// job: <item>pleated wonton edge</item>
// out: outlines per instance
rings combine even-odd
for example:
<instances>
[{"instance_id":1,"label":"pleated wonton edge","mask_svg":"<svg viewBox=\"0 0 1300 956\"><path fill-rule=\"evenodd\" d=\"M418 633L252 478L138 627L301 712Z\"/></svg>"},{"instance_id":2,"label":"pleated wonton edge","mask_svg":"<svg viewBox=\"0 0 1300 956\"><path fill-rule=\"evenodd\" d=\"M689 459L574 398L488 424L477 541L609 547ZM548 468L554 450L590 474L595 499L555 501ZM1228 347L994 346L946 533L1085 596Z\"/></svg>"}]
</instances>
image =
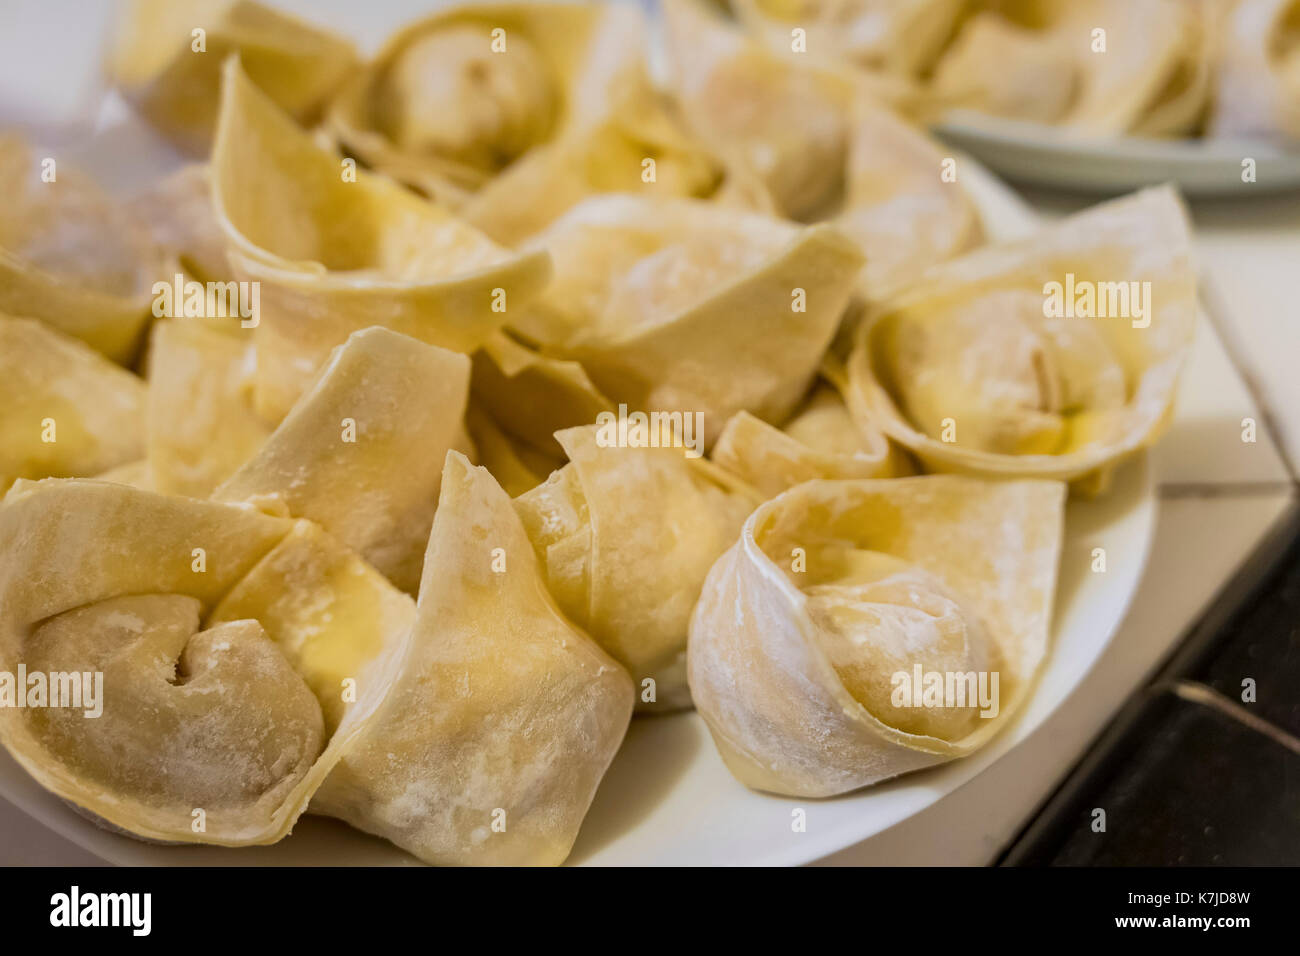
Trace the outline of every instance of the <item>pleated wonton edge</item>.
<instances>
[{"instance_id":1,"label":"pleated wonton edge","mask_svg":"<svg viewBox=\"0 0 1300 956\"><path fill-rule=\"evenodd\" d=\"M846 396L850 409L865 422L877 424L888 436L915 454L932 470L993 477L1047 478L1070 481L1086 491L1104 487L1109 467L1154 441L1169 418L1179 375L1190 348L1197 308L1196 285L1189 220L1181 199L1171 186L1162 186L1105 202L1047 227L1027 239L988 246L930 269L915 284L880 306L860 325L849 361ZM882 377L876 337L893 315L942 307L1000 290L1017 290L1046 298L1046 283L1063 281L1073 271L1113 282L1151 281L1149 328L1127 328L1121 333L1136 355L1141 368L1136 376L1129 371L1127 403L1122 410L1123 435L1108 443L1084 446L1064 454L1004 454L942 441L915 428ZM1132 324L1128 317L1075 318L1066 321Z\"/></svg>"},{"instance_id":2,"label":"pleated wonton edge","mask_svg":"<svg viewBox=\"0 0 1300 956\"><path fill-rule=\"evenodd\" d=\"M990 482L958 476L806 482L759 506L745 523L740 538L712 568L691 621L687 664L691 693L729 770L746 786L785 795L819 797L837 795L973 752L1001 730L1027 697L1047 649L1063 524L1064 484L1044 481ZM849 693L814 635L814 625L805 608L807 599L763 547L824 539L847 540L844 531L931 574L970 602L999 650L1012 679L1004 682L999 714L967 737L954 741L906 733L882 722Z\"/></svg>"},{"instance_id":3,"label":"pleated wonton edge","mask_svg":"<svg viewBox=\"0 0 1300 956\"><path fill-rule=\"evenodd\" d=\"M185 595L199 601L201 630L217 603L290 533L295 523L244 507L160 495L109 482L77 479L48 479L38 482L19 481L0 504L0 530L11 547L0 562L0 602L7 610L0 628L0 667L16 672L30 629L58 615L129 595ZM380 709L404 656L408 633L387 635L381 652L369 662L364 687L312 765L274 807L261 808L248 819L228 819L208 811L203 830L195 830L189 806L168 814L158 803L106 790L50 751L26 722L24 710L0 709L0 741L19 764L46 789L107 824L150 841L238 846L274 843L286 836L318 787ZM205 549L203 572L194 571L193 550L199 541ZM86 541L112 542L111 546L87 548Z\"/></svg>"},{"instance_id":4,"label":"pleated wonton edge","mask_svg":"<svg viewBox=\"0 0 1300 956\"><path fill-rule=\"evenodd\" d=\"M261 316L254 335L258 353L257 409L272 420L286 413L331 350L354 332L377 324L438 346L468 353L480 346L541 291L550 277L550 260L544 251L515 255L442 209L383 177L347 168L343 160L320 147L254 86L233 57L225 63L222 104L212 162L213 204L238 278L260 282Z\"/></svg>"}]
</instances>

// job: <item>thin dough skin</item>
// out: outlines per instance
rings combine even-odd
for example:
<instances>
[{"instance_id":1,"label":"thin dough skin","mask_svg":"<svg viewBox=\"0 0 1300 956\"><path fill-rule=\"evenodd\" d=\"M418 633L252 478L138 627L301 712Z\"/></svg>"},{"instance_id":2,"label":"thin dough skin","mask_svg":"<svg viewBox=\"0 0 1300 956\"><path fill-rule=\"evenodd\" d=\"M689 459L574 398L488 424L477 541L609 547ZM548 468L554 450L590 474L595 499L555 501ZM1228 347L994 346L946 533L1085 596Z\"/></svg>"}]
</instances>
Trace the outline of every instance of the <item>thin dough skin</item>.
<instances>
[{"instance_id":1,"label":"thin dough skin","mask_svg":"<svg viewBox=\"0 0 1300 956\"><path fill-rule=\"evenodd\" d=\"M233 58L225 64L222 102L211 166L214 209L229 246L229 259L240 281L260 281L260 317L254 336L257 349L256 409L271 422L286 414L334 348L355 332L378 325L448 349L472 353L542 290L551 273L547 253L513 254L445 211L386 178L357 170L346 180L343 158L324 150L256 87Z\"/></svg>"},{"instance_id":2,"label":"thin dough skin","mask_svg":"<svg viewBox=\"0 0 1300 956\"><path fill-rule=\"evenodd\" d=\"M346 83L329 109L326 127L355 157L455 209L506 168L528 158L534 151L606 117L624 95L647 84L641 40L645 25L636 8L614 3L455 3L400 30L386 42L373 61Z\"/></svg>"},{"instance_id":3,"label":"thin dough skin","mask_svg":"<svg viewBox=\"0 0 1300 956\"><path fill-rule=\"evenodd\" d=\"M299 19L249 0L130 0L108 67L127 99L154 126L179 147L196 155L206 154L211 146L220 90L220 66L228 54L240 53L252 79L280 106L301 122L311 122L340 83L357 65L356 51L348 41ZM203 28L204 50L196 52L194 31Z\"/></svg>"},{"instance_id":4,"label":"thin dough skin","mask_svg":"<svg viewBox=\"0 0 1300 956\"><path fill-rule=\"evenodd\" d=\"M104 358L84 344L43 323L0 313L0 408L0 494L19 478L87 477L140 458L144 450L146 389L141 379Z\"/></svg>"},{"instance_id":5,"label":"thin dough skin","mask_svg":"<svg viewBox=\"0 0 1300 956\"><path fill-rule=\"evenodd\" d=\"M945 182L940 175L947 153L935 141L903 120L882 102L860 72L807 56L783 56L773 52L691 0L666 0L664 7L673 88L695 133L736 168L746 170L763 183L781 214L797 221L828 221L858 243L866 258L861 293L871 299L914 278L927 266L970 248L980 237L981 229L973 203L958 182Z\"/></svg>"},{"instance_id":6,"label":"thin dough skin","mask_svg":"<svg viewBox=\"0 0 1300 956\"><path fill-rule=\"evenodd\" d=\"M183 167L132 198L126 205L126 210L162 252L166 264L162 271L163 280L171 281L179 271L201 282L216 281L225 282L235 278L226 257L225 237L217 221L212 203L211 175L208 165L195 163ZM239 322L227 317L203 317L200 321L222 331L239 331Z\"/></svg>"},{"instance_id":7,"label":"thin dough skin","mask_svg":"<svg viewBox=\"0 0 1300 956\"><path fill-rule=\"evenodd\" d=\"M562 460L563 451L554 437L556 431L594 422L600 413L612 410L615 405L598 390L580 364L544 355L521 344L505 333L498 333L473 356L472 392L475 399L511 437L542 454Z\"/></svg>"},{"instance_id":8,"label":"thin dough skin","mask_svg":"<svg viewBox=\"0 0 1300 956\"><path fill-rule=\"evenodd\" d=\"M747 786L790 796L829 797L970 753L989 740L1023 701L1046 651L1062 531L1064 484L1044 481L990 482L955 475L882 480L806 482L761 506L747 519L740 539L712 568L690 625L689 674L691 693L729 770ZM893 709L888 688L892 674L916 666L941 671L999 673L998 713L989 719L967 711Z\"/></svg>"},{"instance_id":9,"label":"thin dough skin","mask_svg":"<svg viewBox=\"0 0 1300 956\"><path fill-rule=\"evenodd\" d=\"M757 174L710 149L687 128L676 104L646 83L624 96L603 120L581 124L571 132L530 152L480 189L460 210L465 219L497 241L514 248L550 224L566 211L591 196L608 193L636 193L648 196L699 198L752 211L772 213L775 209L771 196Z\"/></svg>"},{"instance_id":10,"label":"thin dough skin","mask_svg":"<svg viewBox=\"0 0 1300 956\"><path fill-rule=\"evenodd\" d=\"M544 353L578 361L602 394L633 409L704 413L705 446L712 444L726 419L742 408L771 421L784 421L805 394L853 292L863 258L854 243L828 225L799 228L775 218L718 207L698 200L606 195L583 202L529 242L550 250L555 262L555 280L545 294L512 325L523 336L540 344Z\"/></svg>"},{"instance_id":11,"label":"thin dough skin","mask_svg":"<svg viewBox=\"0 0 1300 956\"><path fill-rule=\"evenodd\" d=\"M555 865L566 858L599 782L621 742L632 712L633 686L626 672L560 612L544 583L528 539L507 495L490 475L454 451L448 454L442 478L440 505L429 542L410 652L389 702L370 738L349 752L316 799L317 808L388 839L429 863L461 865Z\"/></svg>"},{"instance_id":12,"label":"thin dough skin","mask_svg":"<svg viewBox=\"0 0 1300 956\"><path fill-rule=\"evenodd\" d=\"M627 673L561 614L544 586L530 543L508 497L489 475L452 450L433 475L405 444L382 455L393 420L416 406L440 410L416 445L422 454L459 436L468 387L469 359L375 327L352 337L263 451L218 494L245 497L279 512L309 513L354 538L347 516L375 497L374 474L400 472L395 526L430 542L419 607L353 551L313 522L263 514L249 507L165 496L100 481L20 482L0 509L0 531L13 546L0 564L0 597L9 616L0 638L0 669L102 669L108 689L103 719L82 724L76 711L6 709L0 718L4 744L41 783L97 819L144 839L241 845L281 839L305 806L383 835L430 863L556 864L563 861L631 716L633 691ZM347 409L357 416L358 444L339 444L335 421ZM448 475L433 533L421 532L418 509L427 503L428 521ZM385 557L391 536L354 542ZM195 810L203 810L204 828L191 830Z\"/></svg>"},{"instance_id":13,"label":"thin dough skin","mask_svg":"<svg viewBox=\"0 0 1300 956\"><path fill-rule=\"evenodd\" d=\"M1268 137L1293 141L1300 140L1300 31L1295 27L1300 21L1300 4L1295 0L1241 0L1223 14L1223 22L1215 24L1219 31L1219 57L1213 94L1217 105L1208 130L1210 135L1227 139Z\"/></svg>"},{"instance_id":14,"label":"thin dough skin","mask_svg":"<svg viewBox=\"0 0 1300 956\"><path fill-rule=\"evenodd\" d=\"M134 358L150 315L151 286L162 259L128 212L111 201L91 178L65 162L37 156L26 143L14 134L0 134L0 279L0 312L42 321L82 341L114 362L125 365Z\"/></svg>"},{"instance_id":15,"label":"thin dough skin","mask_svg":"<svg viewBox=\"0 0 1300 956\"><path fill-rule=\"evenodd\" d=\"M737 19L762 37L772 50L790 52L793 27L805 29L808 50L816 50L819 56L838 57L866 70L911 80L930 68L968 5L964 0L729 0Z\"/></svg>"},{"instance_id":16,"label":"thin dough skin","mask_svg":"<svg viewBox=\"0 0 1300 956\"><path fill-rule=\"evenodd\" d=\"M0 562L0 670L103 671L105 707L100 718L84 718L79 710L0 708L0 739L13 757L45 788L108 824L147 840L234 846L273 843L285 836L313 793L383 700L391 681L366 681L330 735L325 734L320 706L257 620L210 622L204 616L295 528L293 522L236 506L154 494L116 483L77 479L19 481L0 504L0 538L8 545ZM401 658L405 633L389 633L368 666L382 671Z\"/></svg>"},{"instance_id":17,"label":"thin dough skin","mask_svg":"<svg viewBox=\"0 0 1300 956\"><path fill-rule=\"evenodd\" d=\"M709 567L732 541L754 502L739 488L728 484L707 462L686 460L681 448L602 446L597 425L559 431L556 436L571 462L515 501L551 590L562 609L630 672L639 689L638 709L649 712L665 712L689 706L683 666L688 622ZM648 693L647 680L653 680L654 695Z\"/></svg>"},{"instance_id":18,"label":"thin dough skin","mask_svg":"<svg viewBox=\"0 0 1300 956\"><path fill-rule=\"evenodd\" d=\"M155 843L234 847L277 843L310 811L390 841L376 851L435 865L558 865L570 857L587 814L604 830L614 792L591 807L636 715L669 730L696 706L737 786L801 798L831 797L975 752L1023 714L1047 654L1068 493L1100 493L1117 463L1155 441L1167 421L1197 310L1188 220L1173 188L1150 189L1095 207L1024 240L983 247L977 208L938 144L910 121L951 93L977 108L1118 135L1162 135L1203 128L1211 87L1249 131L1294 133L1300 62L1300 0L1196 0L1143 3L1131 16L1114 0L803 0L663 0L668 89L649 79L646 26L634 6L549 0L452 3L398 31L368 64L343 39L248 0L130 0L110 70L123 99L174 143L207 156L120 203L71 166L0 133L0 745L47 796L118 835ZM1145 314L1054 315L1050 287L1112 286L1089 301L1145 295ZM1113 30L1114 58L1061 50L1095 16L1158 29L1143 56L1138 32ZM635 738L614 776L642 757Z\"/></svg>"},{"instance_id":19,"label":"thin dough skin","mask_svg":"<svg viewBox=\"0 0 1300 956\"><path fill-rule=\"evenodd\" d=\"M796 485L814 479L882 478L913 473L906 456L893 446L878 427L862 427L856 423L835 388L821 383L792 419L781 430L742 410L728 421L711 454L711 460L767 497L772 497Z\"/></svg>"},{"instance_id":20,"label":"thin dough skin","mask_svg":"<svg viewBox=\"0 0 1300 956\"><path fill-rule=\"evenodd\" d=\"M436 507L442 462L461 437L469 387L470 361L467 356L423 343L378 326L355 333L330 356L318 379L252 459L247 462L212 494L216 500L252 502L263 508L313 520L359 554L402 589L414 594L419 582L422 557Z\"/></svg>"},{"instance_id":21,"label":"thin dough skin","mask_svg":"<svg viewBox=\"0 0 1300 956\"><path fill-rule=\"evenodd\" d=\"M1040 477L1071 481L1084 491L1102 490L1115 463L1155 440L1169 417L1179 373L1189 349L1196 315L1196 280L1186 211L1171 187L1158 187L1104 203L1055 224L1022 241L991 246L930 269L917 284L884 303L859 327L856 345L848 361L850 410L914 453L929 470L997 477ZM1100 305L1105 286L1122 287L1123 299L1108 294L1107 303L1129 301L1131 315L1048 315L1053 282L1064 300L1067 283L1073 283L1072 309L1092 289L1095 313L1110 312L1112 305ZM1145 315L1136 316L1137 295L1145 300Z\"/></svg>"},{"instance_id":22,"label":"thin dough skin","mask_svg":"<svg viewBox=\"0 0 1300 956\"><path fill-rule=\"evenodd\" d=\"M213 324L197 319L179 319L155 323L150 340L148 403L148 468L155 491L205 498L257 453L272 431L253 410L254 347L249 335L220 330Z\"/></svg>"}]
</instances>

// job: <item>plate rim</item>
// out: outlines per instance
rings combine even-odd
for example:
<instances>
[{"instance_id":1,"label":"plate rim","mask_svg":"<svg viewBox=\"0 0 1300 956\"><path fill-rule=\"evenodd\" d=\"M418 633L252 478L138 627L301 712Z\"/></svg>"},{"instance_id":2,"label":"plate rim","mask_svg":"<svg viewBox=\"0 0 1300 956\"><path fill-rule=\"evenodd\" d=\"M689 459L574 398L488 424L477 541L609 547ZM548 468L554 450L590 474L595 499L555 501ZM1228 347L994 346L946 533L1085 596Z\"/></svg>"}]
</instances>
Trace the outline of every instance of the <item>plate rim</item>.
<instances>
[{"instance_id":1,"label":"plate rim","mask_svg":"<svg viewBox=\"0 0 1300 956\"><path fill-rule=\"evenodd\" d=\"M968 110L950 110L930 126L931 133L948 144L978 155L984 164L1021 183L1079 193L1114 195L1171 180L1187 195L1210 197L1287 193L1300 190L1300 142L1293 149L1275 140L1240 138L1204 140L1147 138L1124 136L1086 138L1055 126L1029 121L991 116ZM1238 173L1245 158L1255 159L1258 171L1255 181L1245 183Z\"/></svg>"}]
</instances>

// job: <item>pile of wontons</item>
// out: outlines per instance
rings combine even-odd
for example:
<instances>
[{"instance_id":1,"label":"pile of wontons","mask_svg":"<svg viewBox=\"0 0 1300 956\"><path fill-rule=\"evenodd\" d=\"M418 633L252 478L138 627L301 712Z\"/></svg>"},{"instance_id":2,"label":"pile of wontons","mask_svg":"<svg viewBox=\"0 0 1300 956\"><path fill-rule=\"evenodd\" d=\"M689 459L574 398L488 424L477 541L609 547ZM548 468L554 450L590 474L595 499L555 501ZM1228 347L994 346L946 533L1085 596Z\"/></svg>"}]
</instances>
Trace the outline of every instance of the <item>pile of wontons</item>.
<instances>
[{"instance_id":1,"label":"pile of wontons","mask_svg":"<svg viewBox=\"0 0 1300 956\"><path fill-rule=\"evenodd\" d=\"M305 810L342 819L435 864L561 863L633 716L696 708L738 780L778 795L835 795L972 752L1001 729L1029 692L1046 653L1066 493L1101 494L1116 463L1153 441L1167 416L1196 311L1187 219L1171 189L1153 189L1101 205L1014 244L984 244L975 208L942 149L883 105L857 71L779 56L692 0L667 3L668 89L646 79L646 27L632 6L505 3L448 8L400 32L368 63L342 39L251 3L138 3L114 59L119 89L160 132L206 158L124 204L11 135L0 146L0 673L103 673L103 716L34 701L0 707L0 741L40 784L105 825L146 840L238 846L279 841ZM901 708L892 698L891 674L913 670L997 674L1001 705ZM1072 281L1148 289L1142 320L1045 314L1045 283Z\"/></svg>"},{"instance_id":2,"label":"pile of wontons","mask_svg":"<svg viewBox=\"0 0 1300 956\"><path fill-rule=\"evenodd\" d=\"M801 47L871 74L880 90L917 115L932 115L948 108L964 108L999 117L1061 126L1069 135L1234 138L1300 141L1300 0L728 0L736 18L773 49L791 52Z\"/></svg>"}]
</instances>

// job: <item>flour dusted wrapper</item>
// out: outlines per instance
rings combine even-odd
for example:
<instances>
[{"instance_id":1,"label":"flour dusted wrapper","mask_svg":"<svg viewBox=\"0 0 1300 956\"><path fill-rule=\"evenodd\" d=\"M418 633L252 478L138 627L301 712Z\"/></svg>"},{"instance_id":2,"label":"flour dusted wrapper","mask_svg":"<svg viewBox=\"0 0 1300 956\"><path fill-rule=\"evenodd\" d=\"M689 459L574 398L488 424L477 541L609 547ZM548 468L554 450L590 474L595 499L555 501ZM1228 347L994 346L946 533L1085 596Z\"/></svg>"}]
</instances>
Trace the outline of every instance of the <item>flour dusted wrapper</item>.
<instances>
[{"instance_id":1,"label":"flour dusted wrapper","mask_svg":"<svg viewBox=\"0 0 1300 956\"><path fill-rule=\"evenodd\" d=\"M442 475L440 504L427 551L411 647L390 703L371 738L349 752L318 798L319 808L388 839L430 864L558 865L567 856L599 782L623 738L632 709L632 686L625 671L561 613L547 590L528 539L508 497L487 473L452 451Z\"/></svg>"},{"instance_id":2,"label":"flour dusted wrapper","mask_svg":"<svg viewBox=\"0 0 1300 956\"><path fill-rule=\"evenodd\" d=\"M504 245L515 246L539 232L584 199L603 193L636 193L648 196L697 198L768 213L775 207L765 185L751 170L716 153L688 131L674 104L647 84L638 84L603 116L533 151L484 185L460 210L467 221Z\"/></svg>"},{"instance_id":3,"label":"flour dusted wrapper","mask_svg":"<svg viewBox=\"0 0 1300 956\"><path fill-rule=\"evenodd\" d=\"M154 491L202 498L208 496L260 450L272 430L255 412L253 396L256 354L250 335L217 331L211 324L190 319L179 319L157 323L152 331L148 389L148 464Z\"/></svg>"},{"instance_id":4,"label":"flour dusted wrapper","mask_svg":"<svg viewBox=\"0 0 1300 956\"><path fill-rule=\"evenodd\" d=\"M544 455L561 459L564 453L553 437L556 431L593 422L599 414L614 408L612 401L602 394L579 363L542 354L524 345L503 331L491 339L473 356L472 390L475 398L503 429L516 440Z\"/></svg>"},{"instance_id":5,"label":"flour dusted wrapper","mask_svg":"<svg viewBox=\"0 0 1300 956\"><path fill-rule=\"evenodd\" d=\"M260 282L260 313L256 330L258 412L272 421L282 417L306 388L331 351L354 332L378 325L448 349L471 353L539 292L550 274L545 251L515 256L440 208L387 179L347 167L342 159L322 149L254 86L234 59L226 63L222 105L211 169L216 211L230 247L230 259L240 280Z\"/></svg>"},{"instance_id":6,"label":"flour dusted wrapper","mask_svg":"<svg viewBox=\"0 0 1300 956\"><path fill-rule=\"evenodd\" d=\"M765 186L783 215L802 221L829 220L860 245L866 257L862 291L869 297L908 281L928 265L970 247L981 232L973 205L958 181L945 181L942 175L946 150L889 110L857 73L822 61L773 53L689 0L673 0L665 6L674 89L697 135L741 168L750 170Z\"/></svg>"},{"instance_id":7,"label":"flour dusted wrapper","mask_svg":"<svg viewBox=\"0 0 1300 956\"><path fill-rule=\"evenodd\" d=\"M1065 485L1047 481L988 482L956 475L882 480L807 482L760 506L746 521L740 538L712 568L690 625L689 676L691 693L729 770L747 786L790 796L829 797L971 753L997 734L1024 701L1046 652L1062 530ZM934 694L933 675L954 694Z\"/></svg>"},{"instance_id":8,"label":"flour dusted wrapper","mask_svg":"<svg viewBox=\"0 0 1300 956\"><path fill-rule=\"evenodd\" d=\"M760 34L771 49L792 53L793 30L801 28L806 51L837 57L865 70L912 79L930 68L946 43L965 5L961 0L813 0L732 0L731 5L741 22Z\"/></svg>"},{"instance_id":9,"label":"flour dusted wrapper","mask_svg":"<svg viewBox=\"0 0 1300 956\"><path fill-rule=\"evenodd\" d=\"M1300 10L1295 0L1242 0L1225 13L1219 27L1214 82L1215 109L1209 125L1209 135L1222 138L1268 138L1294 141L1300 139L1300 34L1295 27Z\"/></svg>"},{"instance_id":10,"label":"flour dusted wrapper","mask_svg":"<svg viewBox=\"0 0 1300 956\"><path fill-rule=\"evenodd\" d=\"M793 486L816 478L835 479L888 477L911 472L905 458L892 446L879 427L862 427L854 420L835 388L824 384L817 386L799 412L780 430L743 410L729 420L711 453L711 460L770 498Z\"/></svg>"},{"instance_id":11,"label":"flour dusted wrapper","mask_svg":"<svg viewBox=\"0 0 1300 956\"><path fill-rule=\"evenodd\" d=\"M641 43L644 25L636 9L618 4L550 3L457 4L407 26L388 41L372 63L347 83L331 107L327 126L353 156L441 201L457 206L497 174L532 151L607 113L621 92L645 80Z\"/></svg>"},{"instance_id":12,"label":"flour dusted wrapper","mask_svg":"<svg viewBox=\"0 0 1300 956\"><path fill-rule=\"evenodd\" d=\"M1076 97L1063 120L1067 125L1090 134L1112 134L1129 131L1142 135L1179 135L1199 126L1209 100L1210 47L1197 5L1168 0L1136 5L1116 0L1091 0L1083 5L1069 5L1060 28L1068 32L1071 52L1080 66L1082 77ZM1107 46L1104 54L1094 54L1089 45L1094 29L1106 29Z\"/></svg>"},{"instance_id":13,"label":"flour dusted wrapper","mask_svg":"<svg viewBox=\"0 0 1300 956\"><path fill-rule=\"evenodd\" d=\"M56 157L38 157L28 145L14 135L0 135L0 259L0 311L16 316L39 319L66 334L79 339L111 360L125 365L136 355L150 313L152 284L161 259L147 237L124 209L111 202L89 177Z\"/></svg>"},{"instance_id":14,"label":"flour dusted wrapper","mask_svg":"<svg viewBox=\"0 0 1300 956\"><path fill-rule=\"evenodd\" d=\"M844 159L848 134L847 110L853 98L853 85L841 72L805 66L774 54L692 0L672 0L664 5L671 87L695 133L723 155L734 156L757 174L773 197L780 212L793 219L807 220L833 201L843 184Z\"/></svg>"},{"instance_id":15,"label":"flour dusted wrapper","mask_svg":"<svg viewBox=\"0 0 1300 956\"><path fill-rule=\"evenodd\" d=\"M621 447L596 425L556 433L571 462L515 502L541 563L547 583L562 609L630 672L639 689L638 708L648 711L666 711L688 706L684 669L687 623L710 565L731 544L753 501L710 469L707 462L687 459L681 447Z\"/></svg>"},{"instance_id":16,"label":"flour dusted wrapper","mask_svg":"<svg viewBox=\"0 0 1300 956\"><path fill-rule=\"evenodd\" d=\"M236 278L226 256L225 237L213 209L210 171L206 164L188 164L133 198L126 204L126 210L162 252L167 262L160 278L171 283L177 271L199 282L227 282ZM204 322L224 331L240 327L235 316L203 317Z\"/></svg>"},{"instance_id":17,"label":"flour dusted wrapper","mask_svg":"<svg viewBox=\"0 0 1300 956\"><path fill-rule=\"evenodd\" d=\"M843 203L831 221L858 244L867 260L862 274L862 294L873 303L917 279L927 268L975 246L982 238L982 228L974 205L960 184L960 165L953 166L954 175L945 181L943 173L950 158L937 142L889 110L864 96L857 96L851 109Z\"/></svg>"},{"instance_id":18,"label":"flour dusted wrapper","mask_svg":"<svg viewBox=\"0 0 1300 956\"><path fill-rule=\"evenodd\" d=\"M862 260L855 246L834 229L823 225L800 229L782 221L687 199L662 200L610 195L582 203L533 240L555 258L555 280L537 304L511 326L551 354L578 361L602 393L632 409L703 413L707 445L711 443L727 418L743 408L775 422L787 417L808 387L852 294Z\"/></svg>"},{"instance_id":19,"label":"flour dusted wrapper","mask_svg":"<svg viewBox=\"0 0 1300 956\"><path fill-rule=\"evenodd\" d=\"M250 77L274 102L300 122L311 122L340 83L357 64L356 53L349 41L289 15L248 0L130 0L109 61L110 74L129 102L156 128L184 150L197 155L205 154L211 146L221 87L221 65L227 55L238 52Z\"/></svg>"},{"instance_id":20,"label":"flour dusted wrapper","mask_svg":"<svg viewBox=\"0 0 1300 956\"><path fill-rule=\"evenodd\" d=\"M993 12L980 10L968 19L937 66L932 84L936 96L950 105L978 111L989 115L1046 123L1058 122L1068 109L1080 81L1077 68L1069 57L1064 56L1056 43L1046 41L1041 32L1016 24Z\"/></svg>"},{"instance_id":21,"label":"flour dusted wrapper","mask_svg":"<svg viewBox=\"0 0 1300 956\"><path fill-rule=\"evenodd\" d=\"M1142 136L1181 136L1199 130L1210 107L1221 4L1162 0L1134 4L1120 0L1078 0L1054 5L1012 4L997 12L980 10L966 21L934 70L933 93L948 104L1015 119L1059 124L1075 135L1095 137L1129 133Z\"/></svg>"},{"instance_id":22,"label":"flour dusted wrapper","mask_svg":"<svg viewBox=\"0 0 1300 956\"><path fill-rule=\"evenodd\" d=\"M286 535L223 598L209 617L209 624L253 620L258 622L318 701L327 737L346 724L355 700L387 694L401 672L415 615L415 603L351 550L310 521L297 521ZM347 754L369 745L382 721L380 717L346 747ZM313 797L311 809L317 813L323 798Z\"/></svg>"},{"instance_id":23,"label":"flour dusted wrapper","mask_svg":"<svg viewBox=\"0 0 1300 956\"><path fill-rule=\"evenodd\" d=\"M1105 203L1051 226L1026 240L989 247L929 270L915 286L883 304L861 328L849 365L849 409L915 454L929 469L999 477L1046 477L1098 485L1116 462L1153 441L1170 412L1177 377L1190 345L1196 307L1196 287L1186 215L1176 193L1164 186Z\"/></svg>"},{"instance_id":24,"label":"flour dusted wrapper","mask_svg":"<svg viewBox=\"0 0 1300 956\"><path fill-rule=\"evenodd\" d=\"M0 405L5 410L0 418L0 493L19 478L86 477L140 458L144 450L146 389L141 379L112 363L86 345L41 322L0 314Z\"/></svg>"},{"instance_id":25,"label":"flour dusted wrapper","mask_svg":"<svg viewBox=\"0 0 1300 956\"><path fill-rule=\"evenodd\" d=\"M243 845L272 843L285 836L317 787L383 700L391 681L361 680L361 688L327 732L319 703L276 643L310 640L311 634L271 636L257 619L207 620L214 607L293 532L295 523L242 507L150 493L107 481L51 479L16 484L0 506L0 537L9 545L0 561L0 600L7 610L0 631L0 671L103 673L102 714L91 719L75 708L0 708L0 742L42 786L98 820L140 838L168 842ZM405 633L389 633L371 667L391 666L401 656Z\"/></svg>"},{"instance_id":26,"label":"flour dusted wrapper","mask_svg":"<svg viewBox=\"0 0 1300 956\"><path fill-rule=\"evenodd\" d=\"M333 355L316 382L255 455L213 493L218 500L249 502L315 521L403 589L413 593L418 585L422 558L437 502L442 460L464 433L463 419L468 398L470 363L468 357L377 327L353 334Z\"/></svg>"}]
</instances>

